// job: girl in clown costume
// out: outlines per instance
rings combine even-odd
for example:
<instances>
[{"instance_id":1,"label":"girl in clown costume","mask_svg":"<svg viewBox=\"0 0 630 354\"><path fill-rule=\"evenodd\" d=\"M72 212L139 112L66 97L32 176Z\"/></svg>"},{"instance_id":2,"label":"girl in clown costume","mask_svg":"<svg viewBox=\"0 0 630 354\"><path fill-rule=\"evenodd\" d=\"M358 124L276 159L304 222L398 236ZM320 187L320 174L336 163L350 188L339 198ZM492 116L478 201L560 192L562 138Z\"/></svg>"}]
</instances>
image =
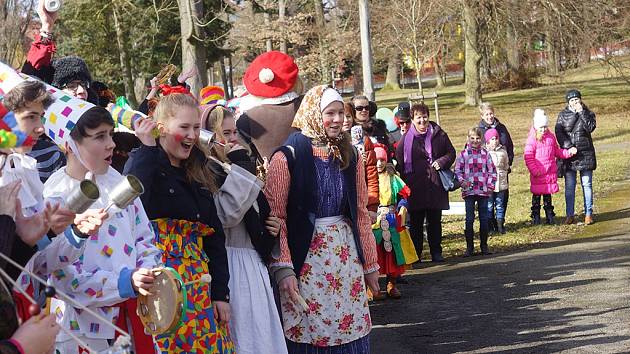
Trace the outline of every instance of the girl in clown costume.
<instances>
[{"instance_id":1,"label":"girl in clown costume","mask_svg":"<svg viewBox=\"0 0 630 354\"><path fill-rule=\"evenodd\" d=\"M162 252L162 259L166 266L174 268L186 283L197 280L209 272L212 278L211 284L199 282L187 287L187 306L182 320L183 324L172 333L155 336L160 353L234 353L234 346L227 327L230 319L229 273L224 231L218 217L212 193L216 191L215 179L207 165L207 159L197 145L201 124L200 113L197 102L193 97L183 94L171 94L161 98L155 110L155 121L143 118L135 126L135 132L143 144L132 153L125 166L125 172L137 176L143 183L145 191L141 198L152 221L157 246ZM159 132L158 140L152 134L156 128Z\"/></svg>"},{"instance_id":2,"label":"girl in clown costume","mask_svg":"<svg viewBox=\"0 0 630 354\"><path fill-rule=\"evenodd\" d=\"M396 281L404 272L406 265L417 261L417 256L405 225L406 209L403 205L398 213L398 204L410 195L410 190L406 185L387 165L387 153L383 145L378 144L374 148L377 161L377 168L379 175L379 207L376 221L372 226L377 245L378 260L380 273L387 276L387 282L386 293L382 291L374 295L375 300L383 299L387 296L397 299L402 296L396 285Z\"/></svg>"}]
</instances>

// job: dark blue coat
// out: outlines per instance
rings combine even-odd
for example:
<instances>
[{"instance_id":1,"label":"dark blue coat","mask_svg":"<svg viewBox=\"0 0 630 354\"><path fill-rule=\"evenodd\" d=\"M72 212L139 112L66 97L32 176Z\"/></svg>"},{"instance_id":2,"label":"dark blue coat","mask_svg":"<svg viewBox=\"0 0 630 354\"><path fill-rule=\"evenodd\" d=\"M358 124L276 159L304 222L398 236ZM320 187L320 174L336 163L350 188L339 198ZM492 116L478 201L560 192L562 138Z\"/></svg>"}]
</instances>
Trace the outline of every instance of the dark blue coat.
<instances>
[{"instance_id":1,"label":"dark blue coat","mask_svg":"<svg viewBox=\"0 0 630 354\"><path fill-rule=\"evenodd\" d=\"M209 267L212 278L211 289L211 297L213 301L229 301L229 291L228 287L229 275L227 256L225 245L225 235L220 221L217 214L215 205L211 191L194 182L188 182L183 169L172 166L166 154L161 147L157 146L152 147L141 145L141 147L133 151L125 166L124 174L130 174L139 178L144 185L145 191L141 198L144 207L149 219L169 218L203 223L215 229L215 234L208 238L204 239L203 247L210 260ZM199 158L203 158L200 152L195 148L192 153Z\"/></svg>"}]
</instances>

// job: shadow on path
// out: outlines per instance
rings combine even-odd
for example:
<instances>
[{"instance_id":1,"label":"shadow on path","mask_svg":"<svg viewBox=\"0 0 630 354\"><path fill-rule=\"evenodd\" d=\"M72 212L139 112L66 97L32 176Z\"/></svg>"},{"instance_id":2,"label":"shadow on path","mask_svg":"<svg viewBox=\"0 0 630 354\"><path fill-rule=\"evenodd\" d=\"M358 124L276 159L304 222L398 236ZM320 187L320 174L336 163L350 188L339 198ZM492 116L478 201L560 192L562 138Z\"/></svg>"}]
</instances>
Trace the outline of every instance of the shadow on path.
<instances>
[{"instance_id":1,"label":"shadow on path","mask_svg":"<svg viewBox=\"0 0 630 354\"><path fill-rule=\"evenodd\" d=\"M456 262L415 271L405 277L410 284L402 285L403 299L374 303L371 308L375 328L372 333L372 353L526 352L546 352L589 348L598 353L598 348L606 348L601 352L611 352L610 347L622 351L630 350L630 334L625 321L630 315L630 297L626 295L630 262L630 236L618 232L602 237L546 243L543 247L525 252L502 254L491 258L472 257L470 261ZM609 218L628 217L629 208L608 214Z\"/></svg>"}]
</instances>

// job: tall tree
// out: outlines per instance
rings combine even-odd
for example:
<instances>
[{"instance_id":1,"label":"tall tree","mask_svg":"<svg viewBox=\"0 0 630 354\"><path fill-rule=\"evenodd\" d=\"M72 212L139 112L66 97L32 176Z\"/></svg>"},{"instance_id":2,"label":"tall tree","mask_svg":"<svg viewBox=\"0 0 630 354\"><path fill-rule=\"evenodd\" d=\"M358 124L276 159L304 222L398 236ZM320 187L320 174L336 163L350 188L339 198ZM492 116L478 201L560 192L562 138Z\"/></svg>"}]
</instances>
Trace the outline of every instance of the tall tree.
<instances>
[{"instance_id":1,"label":"tall tree","mask_svg":"<svg viewBox=\"0 0 630 354\"><path fill-rule=\"evenodd\" d=\"M465 41L465 105L476 106L481 102L482 96L482 89L480 75L480 65L482 58L479 40L481 26L476 15L480 6L479 1L474 1L462 0L461 2L463 13L463 26Z\"/></svg>"}]
</instances>

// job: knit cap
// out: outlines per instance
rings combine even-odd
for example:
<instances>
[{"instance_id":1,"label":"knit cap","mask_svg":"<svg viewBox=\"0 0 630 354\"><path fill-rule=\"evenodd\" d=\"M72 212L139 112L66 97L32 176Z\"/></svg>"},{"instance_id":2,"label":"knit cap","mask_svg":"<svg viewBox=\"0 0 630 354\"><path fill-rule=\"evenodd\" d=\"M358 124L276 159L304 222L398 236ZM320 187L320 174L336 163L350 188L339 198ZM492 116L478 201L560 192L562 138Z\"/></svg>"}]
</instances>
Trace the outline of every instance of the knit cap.
<instances>
[{"instance_id":1,"label":"knit cap","mask_svg":"<svg viewBox=\"0 0 630 354\"><path fill-rule=\"evenodd\" d=\"M76 56L69 56L53 60L52 65L54 69L54 73L52 82L52 86L58 88L62 88L70 82L77 80L90 84L92 80L88 67L84 60Z\"/></svg>"},{"instance_id":2,"label":"knit cap","mask_svg":"<svg viewBox=\"0 0 630 354\"><path fill-rule=\"evenodd\" d=\"M568 91L567 92L565 97L567 102L568 102L573 98L580 98L581 100L581 92L575 89L572 89Z\"/></svg>"},{"instance_id":3,"label":"knit cap","mask_svg":"<svg viewBox=\"0 0 630 354\"><path fill-rule=\"evenodd\" d=\"M499 134L497 130L493 128L491 128L486 131L484 135L484 138L486 142L490 141L493 137L497 137L495 138L499 139Z\"/></svg>"},{"instance_id":4,"label":"knit cap","mask_svg":"<svg viewBox=\"0 0 630 354\"><path fill-rule=\"evenodd\" d=\"M381 160L386 161L388 160L387 155L387 153L384 147L380 146L375 146L374 149L375 155L377 160Z\"/></svg>"},{"instance_id":5,"label":"knit cap","mask_svg":"<svg viewBox=\"0 0 630 354\"><path fill-rule=\"evenodd\" d=\"M533 124L535 129L538 129L544 126L548 126L548 118L543 109L536 109L534 112Z\"/></svg>"}]
</instances>

